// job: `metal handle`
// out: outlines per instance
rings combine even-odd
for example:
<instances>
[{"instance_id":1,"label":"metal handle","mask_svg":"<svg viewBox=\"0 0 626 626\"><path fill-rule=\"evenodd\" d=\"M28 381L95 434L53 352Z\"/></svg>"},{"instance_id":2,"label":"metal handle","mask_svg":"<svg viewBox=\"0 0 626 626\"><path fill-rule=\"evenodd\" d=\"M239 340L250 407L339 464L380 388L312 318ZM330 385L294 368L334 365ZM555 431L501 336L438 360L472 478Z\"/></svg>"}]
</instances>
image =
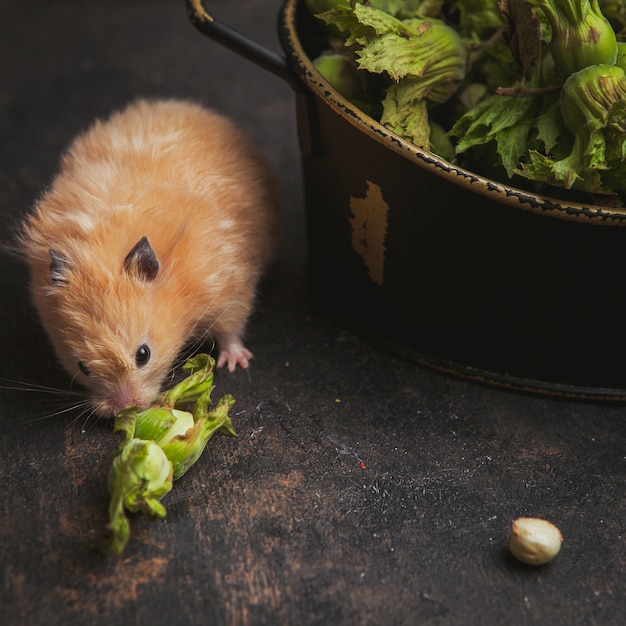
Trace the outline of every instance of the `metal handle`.
<instances>
[{"instance_id":1,"label":"metal handle","mask_svg":"<svg viewBox=\"0 0 626 626\"><path fill-rule=\"evenodd\" d=\"M295 89L298 82L286 59L278 54L266 48L249 38L214 19L204 8L201 0L186 0L188 19L199 31L210 38L286 81Z\"/></svg>"}]
</instances>

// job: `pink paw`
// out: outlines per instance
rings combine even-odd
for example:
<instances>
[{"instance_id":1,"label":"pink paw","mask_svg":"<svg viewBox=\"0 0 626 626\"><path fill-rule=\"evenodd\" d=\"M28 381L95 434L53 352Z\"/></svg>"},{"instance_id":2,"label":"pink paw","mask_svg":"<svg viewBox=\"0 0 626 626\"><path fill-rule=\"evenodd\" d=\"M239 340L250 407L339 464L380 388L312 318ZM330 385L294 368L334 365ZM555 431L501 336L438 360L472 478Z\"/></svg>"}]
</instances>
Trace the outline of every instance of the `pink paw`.
<instances>
[{"instance_id":1,"label":"pink paw","mask_svg":"<svg viewBox=\"0 0 626 626\"><path fill-rule=\"evenodd\" d=\"M238 339L230 339L224 342L219 342L219 354L217 362L217 367L222 367L227 365L229 371L234 372L238 364L243 369L248 368L250 359L253 357L252 353L246 349Z\"/></svg>"}]
</instances>

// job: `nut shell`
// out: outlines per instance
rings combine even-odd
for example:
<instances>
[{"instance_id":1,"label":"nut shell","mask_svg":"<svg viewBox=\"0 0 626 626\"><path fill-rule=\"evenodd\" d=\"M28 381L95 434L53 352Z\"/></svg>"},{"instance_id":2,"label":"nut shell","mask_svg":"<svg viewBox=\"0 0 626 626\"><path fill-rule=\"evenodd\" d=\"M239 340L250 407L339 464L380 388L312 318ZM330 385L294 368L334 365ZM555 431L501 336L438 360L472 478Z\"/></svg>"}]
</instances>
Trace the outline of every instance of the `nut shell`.
<instances>
[{"instance_id":1,"label":"nut shell","mask_svg":"<svg viewBox=\"0 0 626 626\"><path fill-rule=\"evenodd\" d=\"M560 530L549 521L538 518L521 517L513 522L509 539L509 550L514 557L523 562L532 565L541 565L547 563L556 557L560 550L563 540Z\"/></svg>"}]
</instances>

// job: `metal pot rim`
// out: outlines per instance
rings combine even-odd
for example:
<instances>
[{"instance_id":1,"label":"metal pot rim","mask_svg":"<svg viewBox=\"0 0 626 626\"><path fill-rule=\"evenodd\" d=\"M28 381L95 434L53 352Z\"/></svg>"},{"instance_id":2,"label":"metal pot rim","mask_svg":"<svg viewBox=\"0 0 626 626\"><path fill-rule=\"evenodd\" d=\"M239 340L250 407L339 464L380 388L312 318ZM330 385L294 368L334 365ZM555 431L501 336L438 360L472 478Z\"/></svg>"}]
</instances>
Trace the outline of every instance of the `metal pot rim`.
<instances>
[{"instance_id":1,"label":"metal pot rim","mask_svg":"<svg viewBox=\"0 0 626 626\"><path fill-rule=\"evenodd\" d=\"M419 166L447 179L450 183L463 187L469 191L513 207L554 218L601 225L626 226L626 208L604 206L566 201L538 194L500 183L455 165L430 152L421 149L397 135L358 109L336 91L318 72L305 52L296 27L296 13L302 0L285 0L279 16L279 34L283 49L292 67L306 87L323 100L335 112L369 137Z\"/></svg>"}]
</instances>

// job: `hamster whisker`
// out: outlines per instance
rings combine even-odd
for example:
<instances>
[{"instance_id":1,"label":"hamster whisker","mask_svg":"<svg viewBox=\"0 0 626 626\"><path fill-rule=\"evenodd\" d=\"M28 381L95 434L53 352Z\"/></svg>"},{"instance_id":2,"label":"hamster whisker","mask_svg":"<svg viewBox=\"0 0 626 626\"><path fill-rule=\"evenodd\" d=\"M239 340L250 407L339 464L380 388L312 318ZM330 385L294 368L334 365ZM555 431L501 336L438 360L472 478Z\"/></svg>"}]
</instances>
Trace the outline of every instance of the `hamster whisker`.
<instances>
[{"instance_id":1,"label":"hamster whisker","mask_svg":"<svg viewBox=\"0 0 626 626\"><path fill-rule=\"evenodd\" d=\"M80 410L82 414L90 405L89 397L87 391L71 390L48 386L26 381L20 381L5 379L0 379L0 390L32 394L38 394L38 403L46 412L30 419L19 420L19 424L27 424L55 418Z\"/></svg>"},{"instance_id":2,"label":"hamster whisker","mask_svg":"<svg viewBox=\"0 0 626 626\"><path fill-rule=\"evenodd\" d=\"M213 322L198 338L198 344L200 345L204 344L207 338L208 337L212 336L212 331L215 326L220 320L223 316L227 314L229 310L233 305L235 303L230 302L222 311ZM212 351L216 345L215 339L213 339L212 344ZM212 307L212 302L207 306L206 310L208 310Z\"/></svg>"},{"instance_id":3,"label":"hamster whisker","mask_svg":"<svg viewBox=\"0 0 626 626\"><path fill-rule=\"evenodd\" d=\"M202 345L208 336L210 336L211 331L215 324L228 310L232 305L232 303L229 303L225 310L218 317L214 322L199 335L195 335L195 331L202 321L203 322L206 314L212 307L217 298L217 294L207 305L198 319L194 324L191 330L192 336L195 336L196 342Z\"/></svg>"},{"instance_id":4,"label":"hamster whisker","mask_svg":"<svg viewBox=\"0 0 626 626\"><path fill-rule=\"evenodd\" d=\"M76 425L83 416L84 420L81 428L81 432L86 432L87 426L90 420L95 416L96 418L94 425L100 420L100 416L98 415L96 411L89 402L83 403L83 408L80 412L71 422L72 426ZM75 408L78 408L78 404Z\"/></svg>"},{"instance_id":5,"label":"hamster whisker","mask_svg":"<svg viewBox=\"0 0 626 626\"><path fill-rule=\"evenodd\" d=\"M76 391L72 391L64 388L60 388L43 385L27 381L23 381L7 379L0 379L0 390L16 391L25 392L69 396L67 395L78 396L85 396L86 392Z\"/></svg>"},{"instance_id":6,"label":"hamster whisker","mask_svg":"<svg viewBox=\"0 0 626 626\"><path fill-rule=\"evenodd\" d=\"M174 381L179 373L182 366L187 360L197 354L204 344L205 345L210 334L210 330L206 330L202 335L196 337L185 345L174 361L166 377L170 384ZM215 340L212 340L212 344L208 352L212 352L216 345Z\"/></svg>"},{"instance_id":7,"label":"hamster whisker","mask_svg":"<svg viewBox=\"0 0 626 626\"><path fill-rule=\"evenodd\" d=\"M71 423L74 423L85 411L89 406L89 401L84 401L79 403L68 405L60 408L53 413L51 413L46 417L56 417L70 413L79 409L82 409L78 416L73 417Z\"/></svg>"},{"instance_id":8,"label":"hamster whisker","mask_svg":"<svg viewBox=\"0 0 626 626\"><path fill-rule=\"evenodd\" d=\"M185 361L193 356L207 343L207 339L211 336L208 331L202 335L197 337L186 345L178 356L173 366L173 369L178 369ZM212 352L216 345L214 340L212 340L209 352Z\"/></svg>"},{"instance_id":9,"label":"hamster whisker","mask_svg":"<svg viewBox=\"0 0 626 626\"><path fill-rule=\"evenodd\" d=\"M51 411L49 411L43 414L29 419L19 420L15 423L22 425L35 423L61 417L71 413L83 407L86 407L90 404L86 401L83 402L67 404ZM70 424L74 423L77 418L75 417L71 420ZM85 409L83 409L80 414L81 416Z\"/></svg>"},{"instance_id":10,"label":"hamster whisker","mask_svg":"<svg viewBox=\"0 0 626 626\"><path fill-rule=\"evenodd\" d=\"M195 336L194 331L200 323L199 321L195 323L191 330L192 340L185 345L174 362L168 374L167 378L171 383L175 378L180 368L186 360L193 356L206 344L208 339L211 338L211 346L208 352L213 352L217 345L215 340L212 336L212 331L214 327L233 305L233 303L229 303L228 305L214 321L209 327L201 333ZM204 312L210 310L213 304L212 300L206 307ZM200 321L204 316L202 314Z\"/></svg>"},{"instance_id":11,"label":"hamster whisker","mask_svg":"<svg viewBox=\"0 0 626 626\"><path fill-rule=\"evenodd\" d=\"M211 335L211 331L216 322L219 321L220 317L225 314L232 305L231 303L214 322L200 334L196 336L195 331L204 317L205 313L210 310L216 297L207 305L198 320L194 324L190 332L192 340L185 345L172 367L172 372L175 372L186 360L194 355L206 342ZM210 351L214 350L216 343L213 338Z\"/></svg>"}]
</instances>

